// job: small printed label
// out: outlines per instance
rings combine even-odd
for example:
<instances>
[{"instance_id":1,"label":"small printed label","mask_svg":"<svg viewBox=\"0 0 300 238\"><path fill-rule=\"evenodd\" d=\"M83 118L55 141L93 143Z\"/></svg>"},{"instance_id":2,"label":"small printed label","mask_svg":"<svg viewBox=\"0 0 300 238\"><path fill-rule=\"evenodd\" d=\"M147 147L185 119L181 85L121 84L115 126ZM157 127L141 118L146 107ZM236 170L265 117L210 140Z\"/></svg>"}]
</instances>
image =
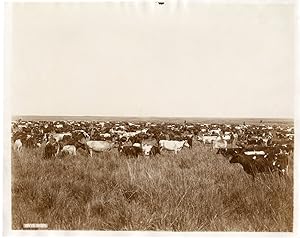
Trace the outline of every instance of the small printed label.
<instances>
[{"instance_id":1,"label":"small printed label","mask_svg":"<svg viewBox=\"0 0 300 238\"><path fill-rule=\"evenodd\" d=\"M48 228L48 224L38 223L40 224L30 223L28 224L23 224L23 228L26 229L46 229Z\"/></svg>"}]
</instances>

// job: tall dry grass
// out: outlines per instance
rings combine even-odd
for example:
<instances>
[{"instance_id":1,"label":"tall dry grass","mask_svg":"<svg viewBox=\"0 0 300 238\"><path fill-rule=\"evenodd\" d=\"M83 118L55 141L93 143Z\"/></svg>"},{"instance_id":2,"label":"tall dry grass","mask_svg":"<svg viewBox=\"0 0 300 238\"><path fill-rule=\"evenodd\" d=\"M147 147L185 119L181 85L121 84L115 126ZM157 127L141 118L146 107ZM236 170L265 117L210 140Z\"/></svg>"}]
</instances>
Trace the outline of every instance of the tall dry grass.
<instances>
[{"instance_id":1,"label":"tall dry grass","mask_svg":"<svg viewBox=\"0 0 300 238\"><path fill-rule=\"evenodd\" d=\"M120 156L117 151L97 154L91 160L84 152L75 157L69 156L61 159L49 160L42 159L42 149L24 150L19 156L16 152L12 154L12 222L13 229L22 229L23 223L47 223L49 229L130 230L205 231L293 231L293 178L292 173L286 178L275 175L261 175L254 181L243 171L241 166L237 164L231 164L222 156L217 154L209 147L198 144L191 150L185 149L176 156L172 153L167 152L152 158L141 157L137 159Z\"/></svg>"}]
</instances>

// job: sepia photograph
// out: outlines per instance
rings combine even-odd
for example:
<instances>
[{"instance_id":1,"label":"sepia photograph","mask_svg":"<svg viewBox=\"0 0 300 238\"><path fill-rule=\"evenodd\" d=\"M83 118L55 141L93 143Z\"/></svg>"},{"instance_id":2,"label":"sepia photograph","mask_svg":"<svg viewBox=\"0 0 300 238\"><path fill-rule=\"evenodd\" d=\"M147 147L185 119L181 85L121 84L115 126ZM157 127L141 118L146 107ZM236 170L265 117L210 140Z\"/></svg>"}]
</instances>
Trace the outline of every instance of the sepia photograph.
<instances>
[{"instance_id":1,"label":"sepia photograph","mask_svg":"<svg viewBox=\"0 0 300 238\"><path fill-rule=\"evenodd\" d=\"M287 1L211 1L176 0L172 1L126 0L122 1L73 2L14 2L5 4L5 117L6 122L4 158L5 178L4 220L6 232L77 231L137 231L160 232L277 232L292 234L295 230L294 154L295 140L295 16L295 1Z\"/></svg>"}]
</instances>

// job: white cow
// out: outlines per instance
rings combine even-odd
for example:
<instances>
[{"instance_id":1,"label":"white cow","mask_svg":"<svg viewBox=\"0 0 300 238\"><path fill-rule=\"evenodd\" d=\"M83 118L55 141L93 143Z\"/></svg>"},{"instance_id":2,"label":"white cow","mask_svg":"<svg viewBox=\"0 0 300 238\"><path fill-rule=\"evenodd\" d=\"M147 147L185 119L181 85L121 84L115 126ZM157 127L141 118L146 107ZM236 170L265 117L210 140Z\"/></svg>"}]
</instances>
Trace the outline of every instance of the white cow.
<instances>
[{"instance_id":1,"label":"white cow","mask_svg":"<svg viewBox=\"0 0 300 238\"><path fill-rule=\"evenodd\" d=\"M108 133L103 133L105 134L99 134L105 138L108 138L112 136Z\"/></svg>"},{"instance_id":2,"label":"white cow","mask_svg":"<svg viewBox=\"0 0 300 238\"><path fill-rule=\"evenodd\" d=\"M189 147L189 145L187 141L187 140L180 141L170 140L160 140L159 143L160 149L164 149L174 151L176 155L180 150L184 147L184 146Z\"/></svg>"},{"instance_id":3,"label":"white cow","mask_svg":"<svg viewBox=\"0 0 300 238\"><path fill-rule=\"evenodd\" d=\"M218 149L222 148L223 149L227 148L227 141L225 140L217 140L213 141L213 147L214 149Z\"/></svg>"},{"instance_id":4,"label":"white cow","mask_svg":"<svg viewBox=\"0 0 300 238\"><path fill-rule=\"evenodd\" d=\"M150 155L150 152L153 146L154 145L142 144L142 148L145 155L148 156Z\"/></svg>"},{"instance_id":5,"label":"white cow","mask_svg":"<svg viewBox=\"0 0 300 238\"><path fill-rule=\"evenodd\" d=\"M114 148L115 144L115 143L104 141L87 141L86 144L88 148L90 156L92 157L92 151L99 152L106 151L111 149Z\"/></svg>"},{"instance_id":6,"label":"white cow","mask_svg":"<svg viewBox=\"0 0 300 238\"><path fill-rule=\"evenodd\" d=\"M67 153L67 154L76 156L76 147L73 145L65 145L61 150L62 153Z\"/></svg>"},{"instance_id":7,"label":"white cow","mask_svg":"<svg viewBox=\"0 0 300 238\"><path fill-rule=\"evenodd\" d=\"M141 144L139 143L135 143L131 146L137 147L141 147Z\"/></svg>"},{"instance_id":8,"label":"white cow","mask_svg":"<svg viewBox=\"0 0 300 238\"><path fill-rule=\"evenodd\" d=\"M217 140L218 136L216 135L217 136L213 135L215 136L209 135L203 135L202 138L201 138L204 144L209 143L210 145L213 141Z\"/></svg>"},{"instance_id":9,"label":"white cow","mask_svg":"<svg viewBox=\"0 0 300 238\"><path fill-rule=\"evenodd\" d=\"M263 151L245 151L244 154L247 155L265 155L265 152Z\"/></svg>"},{"instance_id":10,"label":"white cow","mask_svg":"<svg viewBox=\"0 0 300 238\"><path fill-rule=\"evenodd\" d=\"M20 139L17 139L14 143L14 147L13 145L14 150L20 153L22 149L22 143Z\"/></svg>"},{"instance_id":11,"label":"white cow","mask_svg":"<svg viewBox=\"0 0 300 238\"><path fill-rule=\"evenodd\" d=\"M226 132L225 133L223 137L224 140L230 140L231 138L231 137L230 133Z\"/></svg>"},{"instance_id":12,"label":"white cow","mask_svg":"<svg viewBox=\"0 0 300 238\"><path fill-rule=\"evenodd\" d=\"M68 133L62 133L50 134L50 136L52 136L56 141L57 142L61 141L65 135L73 136L72 135L69 131Z\"/></svg>"}]
</instances>

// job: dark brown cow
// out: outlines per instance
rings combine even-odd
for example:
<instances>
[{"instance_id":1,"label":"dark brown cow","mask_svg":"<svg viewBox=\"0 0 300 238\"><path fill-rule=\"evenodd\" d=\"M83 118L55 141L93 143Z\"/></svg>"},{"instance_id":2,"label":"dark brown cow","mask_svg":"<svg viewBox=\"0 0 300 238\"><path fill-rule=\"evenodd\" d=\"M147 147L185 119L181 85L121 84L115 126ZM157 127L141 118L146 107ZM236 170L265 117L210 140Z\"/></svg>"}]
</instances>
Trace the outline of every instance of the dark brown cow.
<instances>
[{"instance_id":1,"label":"dark brown cow","mask_svg":"<svg viewBox=\"0 0 300 238\"><path fill-rule=\"evenodd\" d=\"M286 174L288 167L288 158L286 155L282 154L273 156L274 155L251 155L251 156L243 154L236 154L231 158L230 163L237 163L241 164L245 172L250 175L254 178L257 173L271 173L277 171L281 174Z\"/></svg>"},{"instance_id":2,"label":"dark brown cow","mask_svg":"<svg viewBox=\"0 0 300 238\"><path fill-rule=\"evenodd\" d=\"M138 157L139 155L143 155L143 151L142 148L134 146L120 146L119 149L120 153L126 155L124 156L129 156Z\"/></svg>"}]
</instances>

